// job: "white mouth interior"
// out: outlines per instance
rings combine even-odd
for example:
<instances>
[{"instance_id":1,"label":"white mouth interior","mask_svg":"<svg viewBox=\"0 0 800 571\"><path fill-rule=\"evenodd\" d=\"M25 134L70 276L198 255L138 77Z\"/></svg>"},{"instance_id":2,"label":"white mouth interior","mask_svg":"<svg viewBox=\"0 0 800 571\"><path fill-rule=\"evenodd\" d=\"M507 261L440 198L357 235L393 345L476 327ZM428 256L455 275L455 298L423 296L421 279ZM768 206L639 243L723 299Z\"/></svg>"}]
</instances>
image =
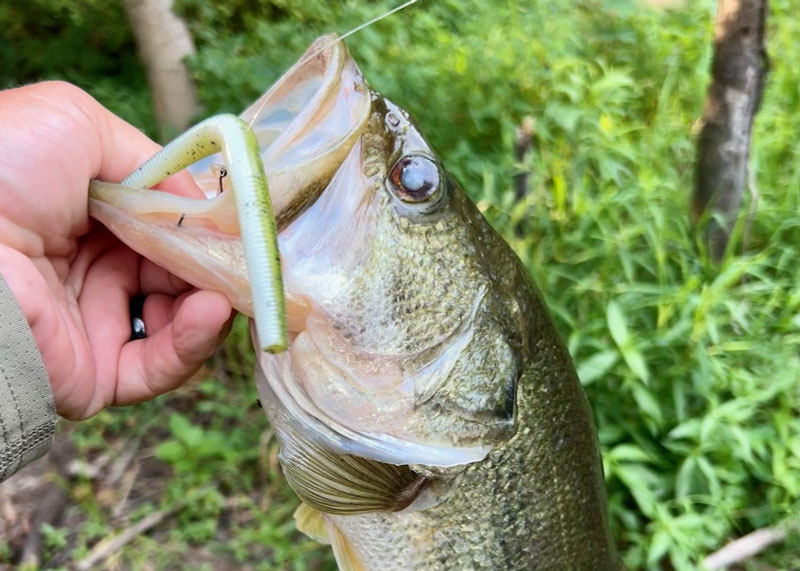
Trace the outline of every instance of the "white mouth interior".
<instances>
[{"instance_id":1,"label":"white mouth interior","mask_svg":"<svg viewBox=\"0 0 800 571\"><path fill-rule=\"evenodd\" d=\"M318 187L329 179L354 143L368 116L371 105L369 90L358 68L341 42L334 35L318 38L298 62L265 93L240 115L251 126L257 138L269 185L275 211L278 217L297 200L297 196L311 187ZM220 190L219 166L224 162L219 153L197 163L189 169L198 184L208 196L215 196ZM226 181L222 178L222 188L226 190Z\"/></svg>"}]
</instances>

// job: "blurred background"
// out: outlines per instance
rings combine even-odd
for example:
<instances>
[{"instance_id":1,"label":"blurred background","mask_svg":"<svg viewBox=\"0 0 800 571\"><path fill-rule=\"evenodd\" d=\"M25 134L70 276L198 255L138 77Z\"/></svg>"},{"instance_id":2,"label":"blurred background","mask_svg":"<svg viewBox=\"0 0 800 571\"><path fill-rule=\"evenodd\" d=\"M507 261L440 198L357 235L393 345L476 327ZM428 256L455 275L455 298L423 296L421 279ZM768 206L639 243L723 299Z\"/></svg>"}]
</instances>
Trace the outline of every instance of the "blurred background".
<instances>
[{"instance_id":1,"label":"blurred background","mask_svg":"<svg viewBox=\"0 0 800 571\"><path fill-rule=\"evenodd\" d=\"M371 86L408 110L487 218L511 244L537 281L573 356L595 414L603 454L613 533L629 569L699 569L704 558L730 541L760 528L775 532L775 543L738 569L800 569L800 419L800 212L797 205L800 177L800 22L796 0L770 1L766 41L771 63L753 134L750 189L724 259L713 263L691 226L689 210L698 135L709 78L716 1L640 2L632 0L425 0L355 34L346 41ZM256 402L247 326L240 319L226 344L189 385L152 403L105 411L83 424L62 422L55 452L0 487L0 567L12 567L24 557L31 567L133 569L335 569L329 551L296 531L291 514L298 503L279 473L276 440ZM3 0L0 4L0 88L57 78L73 82L156 139L167 140L181 129L156 118L145 66L123 3L104 0ZM197 100L187 103L194 121L219 112L240 112L297 59L316 36L329 32L342 33L392 8L398 2L302 0L175 0L174 12L183 21L196 49L186 60Z\"/></svg>"}]
</instances>

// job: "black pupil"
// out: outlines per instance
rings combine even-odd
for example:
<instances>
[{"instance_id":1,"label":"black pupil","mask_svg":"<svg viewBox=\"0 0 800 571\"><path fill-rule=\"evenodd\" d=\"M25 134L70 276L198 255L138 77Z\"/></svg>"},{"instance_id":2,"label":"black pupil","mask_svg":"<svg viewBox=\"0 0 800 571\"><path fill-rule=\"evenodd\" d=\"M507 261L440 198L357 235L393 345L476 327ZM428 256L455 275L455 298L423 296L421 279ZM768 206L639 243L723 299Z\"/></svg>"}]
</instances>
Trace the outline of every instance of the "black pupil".
<instances>
[{"instance_id":1,"label":"black pupil","mask_svg":"<svg viewBox=\"0 0 800 571\"><path fill-rule=\"evenodd\" d=\"M395 168L400 170L397 182L404 193L408 195L407 198L416 201L420 201L425 199L432 195L437 189L439 182L439 174L438 169L435 163L426 157L420 156L410 156L404 158L397 164Z\"/></svg>"}]
</instances>

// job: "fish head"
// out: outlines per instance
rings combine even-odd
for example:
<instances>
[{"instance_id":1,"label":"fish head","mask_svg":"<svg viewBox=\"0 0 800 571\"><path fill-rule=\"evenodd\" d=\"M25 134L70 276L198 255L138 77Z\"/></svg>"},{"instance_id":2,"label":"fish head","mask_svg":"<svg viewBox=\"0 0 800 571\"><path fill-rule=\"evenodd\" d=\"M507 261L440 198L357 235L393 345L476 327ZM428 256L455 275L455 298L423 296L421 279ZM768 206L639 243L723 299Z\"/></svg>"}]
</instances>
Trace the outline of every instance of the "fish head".
<instances>
[{"instance_id":1,"label":"fish head","mask_svg":"<svg viewBox=\"0 0 800 571\"><path fill-rule=\"evenodd\" d=\"M529 282L524 268L447 171L406 112L369 88L339 41L324 47L325 39L319 39L302 60L265 97L246 112L258 135L279 227L279 241L291 341L286 353L258 355L259 386L272 421L304 435L307 442L332 452L392 464L448 468L480 461L497 443L507 441L515 432L517 383L530 355ZM223 291L240 311L253 316L241 244L235 225L218 211L226 193L205 202L155 192L92 191L91 213L131 246L196 286ZM217 178L197 176L202 186L216 187ZM258 132L265 122L276 127L267 136ZM313 73L305 68L324 53ZM182 224L175 224L179 214L187 213ZM324 98L314 95L325 84Z\"/></svg>"},{"instance_id":2,"label":"fish head","mask_svg":"<svg viewBox=\"0 0 800 571\"><path fill-rule=\"evenodd\" d=\"M360 137L328 185L315 202L280 233L280 248L284 263L284 283L288 298L307 310L303 325L295 331L290 349L280 356L261 355L262 369L286 401L290 399L337 429L372 435L389 449L384 455L378 447L345 447L343 451L384 461L438 465L462 464L482 459L493 444L509 439L515 429L516 385L528 353L527 281L521 265L450 175L406 112L374 92L370 116Z\"/></svg>"}]
</instances>

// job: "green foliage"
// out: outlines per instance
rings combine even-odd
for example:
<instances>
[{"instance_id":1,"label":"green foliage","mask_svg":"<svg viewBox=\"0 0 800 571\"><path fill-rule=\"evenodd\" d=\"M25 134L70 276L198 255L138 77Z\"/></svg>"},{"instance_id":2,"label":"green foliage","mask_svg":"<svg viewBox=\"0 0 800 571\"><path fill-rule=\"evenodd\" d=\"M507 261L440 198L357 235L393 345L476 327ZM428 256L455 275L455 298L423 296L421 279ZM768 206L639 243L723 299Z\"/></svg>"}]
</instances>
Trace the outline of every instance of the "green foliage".
<instances>
[{"instance_id":1,"label":"green foliage","mask_svg":"<svg viewBox=\"0 0 800 571\"><path fill-rule=\"evenodd\" d=\"M347 43L372 86L413 113L447 165L521 257L540 286L573 356L596 416L603 453L613 530L626 565L632 569L698 569L703 557L733 537L792 519L800 503L800 439L798 378L800 374L800 219L797 189L800 182L800 70L795 62L800 31L794 0L772 0L769 24L770 76L755 128L752 167L760 197L751 222L745 216L722 267L714 268L689 228L687 203L693 180L695 133L707 86L715 1L690 2L684 10L658 13L630 0L528 1L426 0L353 36ZM265 568L313 568L321 553L293 531L291 515L295 504L274 463L274 441L269 439L247 377L252 361L245 326L238 322L216 379L198 384L192 404L163 400L135 410L107 412L78 433L83 448L103 447L103 440L126 431L156 439L158 458L169 468L168 503L209 487L181 513L166 562L179 560L181 550L200 541L252 565L256 553ZM190 63L208 114L242 109L270 85L321 32L344 32L389 8L395 2L258 0L214 3L180 0L177 8L187 19L199 49ZM78 28L45 41L35 34L45 2L33 1L30 13L14 1L0 6L0 23L23 49L14 54L8 43L0 44L0 67L5 85L56 74L79 82L135 124L151 126L141 111L142 75L117 64L132 89L123 89L108 64L132 58L129 34L119 20L97 22L116 31L100 47L85 39L86 61L64 52L32 62L41 42L64 46L88 37L94 16L119 10L92 1L85 12L75 12L76 1L61 0L49 17L62 16L55 28ZM252 519L225 531L217 527L221 498L247 494L262 490L267 504L246 504ZM536 119L535 149L522 165L513 160L514 129L527 114ZM798 539L795 533L766 559L780 568L794 567ZM510 177L521 168L532 170L530 192L522 201L515 200ZM138 553L166 553L143 537Z\"/></svg>"},{"instance_id":2,"label":"green foliage","mask_svg":"<svg viewBox=\"0 0 800 571\"><path fill-rule=\"evenodd\" d=\"M108 2L104 0L4 0L0 5L0 89L43 80L56 79L70 81L89 91L102 103L121 116L152 133L155 125L144 72L138 62L131 32L126 24L121 2Z\"/></svg>"}]
</instances>

